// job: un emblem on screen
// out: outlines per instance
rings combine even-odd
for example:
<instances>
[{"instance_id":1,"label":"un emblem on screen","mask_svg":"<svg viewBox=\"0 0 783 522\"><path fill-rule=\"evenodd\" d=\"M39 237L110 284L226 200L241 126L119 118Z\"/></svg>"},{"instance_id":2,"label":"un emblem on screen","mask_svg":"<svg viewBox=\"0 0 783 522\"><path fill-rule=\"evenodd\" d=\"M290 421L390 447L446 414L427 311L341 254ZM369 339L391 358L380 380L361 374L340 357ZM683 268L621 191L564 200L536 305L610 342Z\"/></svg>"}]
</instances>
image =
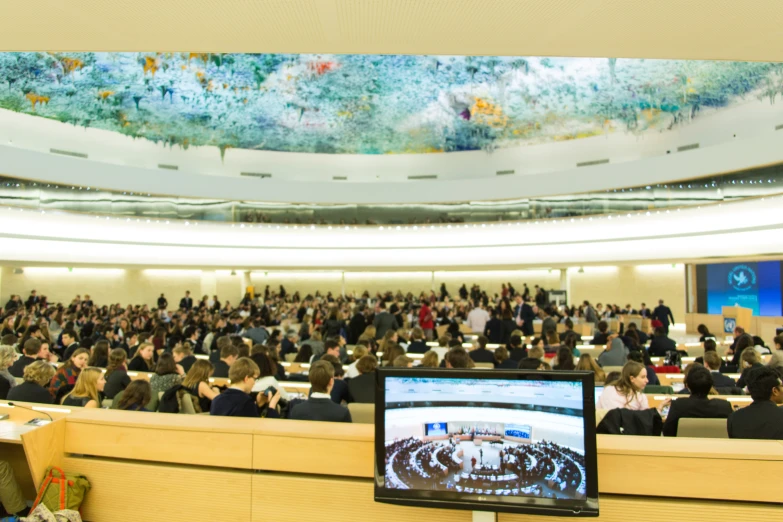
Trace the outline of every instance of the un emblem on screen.
<instances>
[{"instance_id":1,"label":"un emblem on screen","mask_svg":"<svg viewBox=\"0 0 783 522\"><path fill-rule=\"evenodd\" d=\"M737 265L729 272L728 279L728 283L730 287L737 291L746 291L756 284L756 275L755 271L746 265Z\"/></svg>"}]
</instances>

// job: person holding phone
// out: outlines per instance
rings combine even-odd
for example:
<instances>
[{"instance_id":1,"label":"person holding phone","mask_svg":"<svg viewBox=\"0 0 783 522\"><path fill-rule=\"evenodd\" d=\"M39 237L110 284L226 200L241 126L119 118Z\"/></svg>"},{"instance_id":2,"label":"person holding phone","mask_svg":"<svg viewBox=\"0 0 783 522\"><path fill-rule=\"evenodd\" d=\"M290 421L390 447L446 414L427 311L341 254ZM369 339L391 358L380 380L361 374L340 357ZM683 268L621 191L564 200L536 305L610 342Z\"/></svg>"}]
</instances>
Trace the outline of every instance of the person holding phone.
<instances>
[{"instance_id":1,"label":"person holding phone","mask_svg":"<svg viewBox=\"0 0 783 522\"><path fill-rule=\"evenodd\" d=\"M216 416L257 417L280 418L276 408L280 398L280 391L273 395L269 392L266 396L260 392L255 399L249 396L260 372L258 365L251 359L243 356L233 363L229 371L229 378L232 384L228 389L216 397L212 402L209 415Z\"/></svg>"}]
</instances>

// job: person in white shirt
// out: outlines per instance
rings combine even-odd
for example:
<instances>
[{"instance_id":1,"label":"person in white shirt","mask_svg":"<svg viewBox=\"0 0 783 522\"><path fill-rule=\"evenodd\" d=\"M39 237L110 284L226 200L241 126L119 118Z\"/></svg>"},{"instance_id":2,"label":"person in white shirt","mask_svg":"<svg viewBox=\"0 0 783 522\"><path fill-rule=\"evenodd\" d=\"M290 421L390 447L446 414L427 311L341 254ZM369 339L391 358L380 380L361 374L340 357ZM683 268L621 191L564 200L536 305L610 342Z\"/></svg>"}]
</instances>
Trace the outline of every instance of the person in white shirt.
<instances>
[{"instance_id":1,"label":"person in white shirt","mask_svg":"<svg viewBox=\"0 0 783 522\"><path fill-rule=\"evenodd\" d=\"M646 367L642 364L634 361L630 361L624 365L621 377L618 381L607 384L598 400L596 408L607 410L618 408L623 408L640 411L649 408L648 400L643 391L648 382ZM671 399L666 399L656 408L660 411L671 403Z\"/></svg>"},{"instance_id":2,"label":"person in white shirt","mask_svg":"<svg viewBox=\"0 0 783 522\"><path fill-rule=\"evenodd\" d=\"M476 301L474 308L467 316L466 324L473 332L477 332L483 334L486 324L490 319L489 313L481 307L480 303Z\"/></svg>"},{"instance_id":3,"label":"person in white shirt","mask_svg":"<svg viewBox=\"0 0 783 522\"><path fill-rule=\"evenodd\" d=\"M358 360L364 356L368 354L367 347L363 345L355 345L353 349L353 353L351 355L352 363L345 367L345 374L344 378L348 379L357 377L361 374L356 367Z\"/></svg>"}]
</instances>

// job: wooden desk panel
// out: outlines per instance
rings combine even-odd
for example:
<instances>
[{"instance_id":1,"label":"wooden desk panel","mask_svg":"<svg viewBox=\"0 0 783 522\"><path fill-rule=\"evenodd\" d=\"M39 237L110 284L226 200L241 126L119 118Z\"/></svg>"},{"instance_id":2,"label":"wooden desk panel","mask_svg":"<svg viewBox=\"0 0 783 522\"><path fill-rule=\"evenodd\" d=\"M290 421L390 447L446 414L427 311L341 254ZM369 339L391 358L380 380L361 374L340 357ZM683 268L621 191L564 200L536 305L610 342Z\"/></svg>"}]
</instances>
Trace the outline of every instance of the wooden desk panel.
<instances>
[{"instance_id":1,"label":"wooden desk panel","mask_svg":"<svg viewBox=\"0 0 783 522\"><path fill-rule=\"evenodd\" d=\"M218 470L181 466L121 462L104 459L68 457L64 459L64 467L70 472L85 474L92 486L82 507L83 518L90 521L133 522L159 521L163 522L226 521L240 522L250 520L251 499L253 495L251 487L251 472Z\"/></svg>"}]
</instances>

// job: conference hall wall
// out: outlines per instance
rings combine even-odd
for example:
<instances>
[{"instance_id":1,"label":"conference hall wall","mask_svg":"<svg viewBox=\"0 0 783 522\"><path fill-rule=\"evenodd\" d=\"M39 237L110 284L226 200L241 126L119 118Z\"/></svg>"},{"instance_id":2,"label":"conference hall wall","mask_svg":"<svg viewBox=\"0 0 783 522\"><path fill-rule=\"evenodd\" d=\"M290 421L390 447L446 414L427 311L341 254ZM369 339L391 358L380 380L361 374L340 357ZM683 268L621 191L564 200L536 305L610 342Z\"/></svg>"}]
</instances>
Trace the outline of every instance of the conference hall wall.
<instances>
[{"instance_id":1,"label":"conference hall wall","mask_svg":"<svg viewBox=\"0 0 783 522\"><path fill-rule=\"evenodd\" d=\"M34 288L53 301L69 302L77 294L89 294L97 303L143 303L154 305L161 292L174 304L188 289L196 299L205 294L216 295L235 304L241 297L245 282L241 271L232 276L230 271L108 269L35 267L23 267L23 273L15 273L14 267L4 266L0 275L0 298L5 302L11 293L26 296ZM685 310L685 290L684 269L682 265L654 265L585 267L583 273L576 268L569 269L565 280L570 302L580 302L587 299L594 303L616 303L622 306L630 302L636 309L642 301L651 306L660 298L666 301L678 321L683 321ZM531 289L537 284L547 289L558 289L562 286L560 269L547 270L487 271L455 271L434 273L434 283L436 290L443 282L454 296L463 282L469 286L475 283L493 292L499 292L501 284L511 281L519 290L525 281ZM416 293L430 290L433 284L433 272L345 272L345 292L396 290ZM290 292L330 291L337 295L342 291L342 272L272 272L254 271L249 279L259 292L267 285L276 290L281 283Z\"/></svg>"}]
</instances>

